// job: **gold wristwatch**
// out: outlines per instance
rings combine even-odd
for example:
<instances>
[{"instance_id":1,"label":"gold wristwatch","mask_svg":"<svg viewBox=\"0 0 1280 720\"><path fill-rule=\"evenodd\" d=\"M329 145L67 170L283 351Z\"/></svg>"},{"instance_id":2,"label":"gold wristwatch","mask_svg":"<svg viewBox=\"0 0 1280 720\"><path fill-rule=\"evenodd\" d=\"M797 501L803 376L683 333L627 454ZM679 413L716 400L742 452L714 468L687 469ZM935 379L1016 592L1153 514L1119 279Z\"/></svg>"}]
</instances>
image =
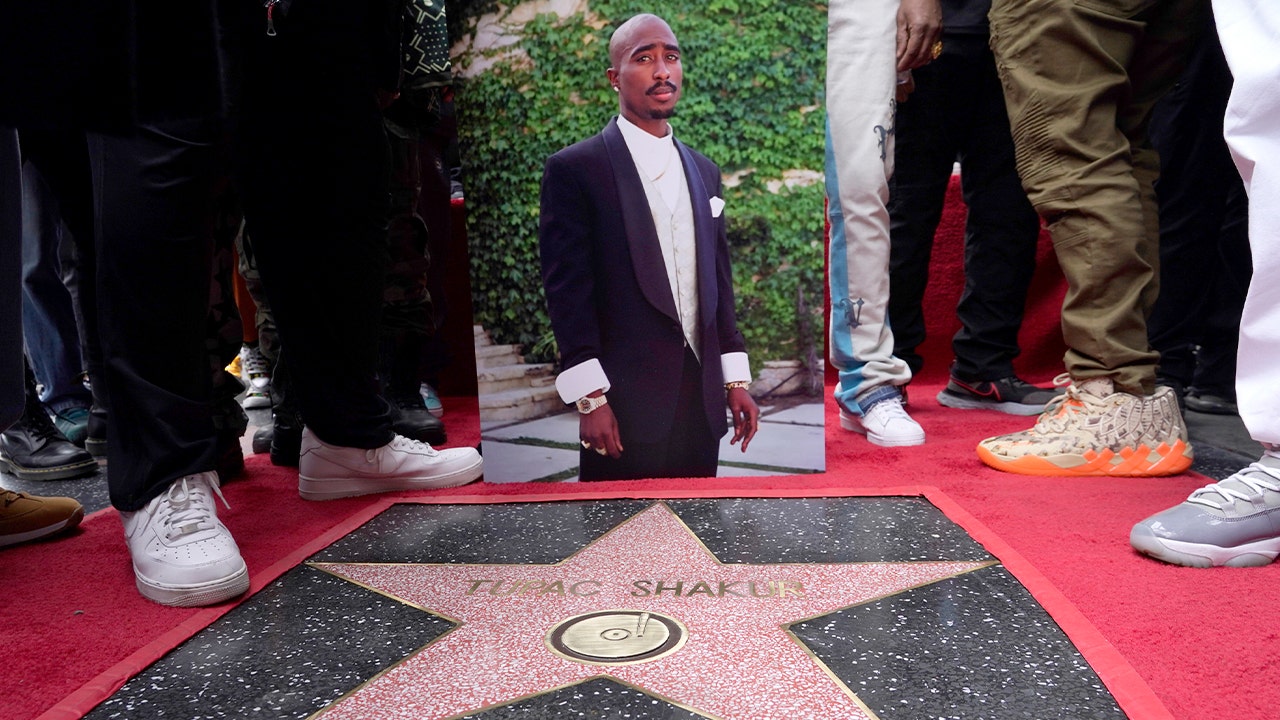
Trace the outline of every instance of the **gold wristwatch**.
<instances>
[{"instance_id":1,"label":"gold wristwatch","mask_svg":"<svg viewBox=\"0 0 1280 720\"><path fill-rule=\"evenodd\" d=\"M584 414L588 414L594 411L608 402L606 396L603 394L597 397L585 396L576 401L576 407L579 413Z\"/></svg>"}]
</instances>

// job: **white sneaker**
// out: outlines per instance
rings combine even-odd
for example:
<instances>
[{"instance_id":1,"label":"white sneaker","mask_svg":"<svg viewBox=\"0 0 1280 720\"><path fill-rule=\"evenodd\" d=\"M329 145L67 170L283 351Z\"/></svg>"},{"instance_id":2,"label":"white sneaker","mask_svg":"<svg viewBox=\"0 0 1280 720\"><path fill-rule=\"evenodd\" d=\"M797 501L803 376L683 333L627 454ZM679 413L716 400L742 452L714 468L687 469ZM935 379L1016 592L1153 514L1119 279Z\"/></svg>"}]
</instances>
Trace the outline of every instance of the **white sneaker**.
<instances>
[{"instance_id":1,"label":"white sneaker","mask_svg":"<svg viewBox=\"0 0 1280 720\"><path fill-rule=\"evenodd\" d=\"M120 513L132 561L138 590L145 597L161 604L186 607L216 604L243 594L249 587L247 568L229 531L217 517L214 496L223 499L215 472L205 472L175 480L167 490L138 511Z\"/></svg>"},{"instance_id":2,"label":"white sneaker","mask_svg":"<svg viewBox=\"0 0 1280 720\"><path fill-rule=\"evenodd\" d=\"M454 448L437 450L427 444L398 435L387 445L373 449L343 447L327 444L319 440L309 428L303 428L299 461L299 493L306 500L324 500L383 492L419 489L432 489L461 486L479 479L483 473L483 459L475 448Z\"/></svg>"},{"instance_id":3,"label":"white sneaker","mask_svg":"<svg viewBox=\"0 0 1280 720\"><path fill-rule=\"evenodd\" d=\"M887 447L896 447L922 445L925 441L925 433L921 426L908 415L899 398L891 397L877 402L867 409L862 417L840 410L840 426L846 430L866 435L868 440L874 444Z\"/></svg>"}]
</instances>

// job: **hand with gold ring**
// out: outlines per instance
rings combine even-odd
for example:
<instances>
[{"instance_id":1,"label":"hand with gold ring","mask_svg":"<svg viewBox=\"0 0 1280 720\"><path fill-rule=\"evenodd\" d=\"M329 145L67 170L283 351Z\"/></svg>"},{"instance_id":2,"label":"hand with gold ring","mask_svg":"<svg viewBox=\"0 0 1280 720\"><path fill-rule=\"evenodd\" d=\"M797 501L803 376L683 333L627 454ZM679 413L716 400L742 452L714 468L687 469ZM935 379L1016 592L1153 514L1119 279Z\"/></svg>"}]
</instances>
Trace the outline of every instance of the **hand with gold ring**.
<instances>
[{"instance_id":1,"label":"hand with gold ring","mask_svg":"<svg viewBox=\"0 0 1280 720\"><path fill-rule=\"evenodd\" d=\"M607 403L590 412L579 416L579 438L583 449L593 451L602 456L607 455L616 459L622 456L623 447L617 422L611 408Z\"/></svg>"},{"instance_id":2,"label":"hand with gold ring","mask_svg":"<svg viewBox=\"0 0 1280 720\"><path fill-rule=\"evenodd\" d=\"M941 36L942 28L942 18L939 0L900 0L899 7L896 18L896 69L900 72L922 66L931 60L932 52Z\"/></svg>"}]
</instances>

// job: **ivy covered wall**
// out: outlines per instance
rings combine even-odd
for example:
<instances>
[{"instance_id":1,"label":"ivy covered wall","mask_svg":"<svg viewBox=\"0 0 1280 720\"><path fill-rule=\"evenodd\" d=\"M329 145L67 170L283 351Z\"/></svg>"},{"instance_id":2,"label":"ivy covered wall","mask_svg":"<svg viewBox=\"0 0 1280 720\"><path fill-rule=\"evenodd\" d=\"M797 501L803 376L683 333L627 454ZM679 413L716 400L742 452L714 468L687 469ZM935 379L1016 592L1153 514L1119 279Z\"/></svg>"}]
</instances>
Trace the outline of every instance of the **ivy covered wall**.
<instances>
[{"instance_id":1,"label":"ivy covered wall","mask_svg":"<svg viewBox=\"0 0 1280 720\"><path fill-rule=\"evenodd\" d=\"M678 138L717 162L722 169L740 326L756 369L765 360L821 361L823 289L823 94L826 24L826 4L785 0L550 0L513 6L486 1L449 4L458 81L456 98L471 255L475 321L491 332L496 343L523 343L532 360L553 361L555 353L541 288L537 243L539 183L545 158L559 149L599 132L617 109L617 99L606 79L608 38L617 24L640 12L654 12L668 21L681 44L685 86L673 125ZM549 7L559 13L536 13Z\"/></svg>"}]
</instances>

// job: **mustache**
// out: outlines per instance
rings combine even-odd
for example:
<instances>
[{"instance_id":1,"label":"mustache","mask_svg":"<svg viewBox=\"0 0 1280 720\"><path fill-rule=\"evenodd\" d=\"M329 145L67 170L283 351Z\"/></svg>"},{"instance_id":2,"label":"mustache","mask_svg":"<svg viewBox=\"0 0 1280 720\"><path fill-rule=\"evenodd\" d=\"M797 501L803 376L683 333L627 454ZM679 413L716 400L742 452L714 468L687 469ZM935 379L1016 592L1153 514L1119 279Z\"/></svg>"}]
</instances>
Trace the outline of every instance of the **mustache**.
<instances>
[{"instance_id":1,"label":"mustache","mask_svg":"<svg viewBox=\"0 0 1280 720\"><path fill-rule=\"evenodd\" d=\"M647 95L652 95L660 91L666 90L674 93L678 91L678 88L672 83L668 81L663 81L656 84L647 91L646 92Z\"/></svg>"}]
</instances>

